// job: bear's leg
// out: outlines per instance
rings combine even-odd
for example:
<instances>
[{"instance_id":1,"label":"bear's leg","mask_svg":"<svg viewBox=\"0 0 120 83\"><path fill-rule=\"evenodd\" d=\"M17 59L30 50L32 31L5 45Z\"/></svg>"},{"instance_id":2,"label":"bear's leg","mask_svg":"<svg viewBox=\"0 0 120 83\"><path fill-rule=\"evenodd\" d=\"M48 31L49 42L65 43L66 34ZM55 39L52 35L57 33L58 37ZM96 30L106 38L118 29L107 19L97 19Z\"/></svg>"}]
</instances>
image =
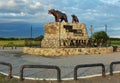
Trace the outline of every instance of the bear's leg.
<instances>
[{"instance_id":1,"label":"bear's leg","mask_svg":"<svg viewBox=\"0 0 120 83\"><path fill-rule=\"evenodd\" d=\"M67 17L65 15L64 18L65 22L68 22Z\"/></svg>"},{"instance_id":2,"label":"bear's leg","mask_svg":"<svg viewBox=\"0 0 120 83\"><path fill-rule=\"evenodd\" d=\"M56 22L59 22L59 18L58 19L57 17Z\"/></svg>"},{"instance_id":3,"label":"bear's leg","mask_svg":"<svg viewBox=\"0 0 120 83\"><path fill-rule=\"evenodd\" d=\"M55 17L55 22L57 22L57 17Z\"/></svg>"},{"instance_id":4,"label":"bear's leg","mask_svg":"<svg viewBox=\"0 0 120 83\"><path fill-rule=\"evenodd\" d=\"M61 22L65 19L62 18L60 22Z\"/></svg>"}]
</instances>

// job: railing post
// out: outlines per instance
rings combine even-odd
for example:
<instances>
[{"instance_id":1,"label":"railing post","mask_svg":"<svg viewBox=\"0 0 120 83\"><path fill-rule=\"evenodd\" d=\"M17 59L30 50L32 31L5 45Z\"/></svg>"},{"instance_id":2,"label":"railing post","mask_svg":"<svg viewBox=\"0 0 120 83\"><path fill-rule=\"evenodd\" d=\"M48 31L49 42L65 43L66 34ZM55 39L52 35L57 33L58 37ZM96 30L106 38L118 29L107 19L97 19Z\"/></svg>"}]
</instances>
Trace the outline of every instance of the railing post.
<instances>
[{"instance_id":1,"label":"railing post","mask_svg":"<svg viewBox=\"0 0 120 83\"><path fill-rule=\"evenodd\" d=\"M9 67L8 70L8 77L9 79L12 78L12 65L10 63L0 62L1 65L4 65Z\"/></svg>"},{"instance_id":2,"label":"railing post","mask_svg":"<svg viewBox=\"0 0 120 83\"><path fill-rule=\"evenodd\" d=\"M12 78L12 65L10 63L8 64L9 66L8 74L9 78Z\"/></svg>"},{"instance_id":3,"label":"railing post","mask_svg":"<svg viewBox=\"0 0 120 83\"><path fill-rule=\"evenodd\" d=\"M105 66L102 64L101 63L102 69L102 77L105 77Z\"/></svg>"},{"instance_id":4,"label":"railing post","mask_svg":"<svg viewBox=\"0 0 120 83\"><path fill-rule=\"evenodd\" d=\"M90 67L94 67L101 66L102 68L102 77L105 77L105 67L102 63L98 63L96 64L87 64L79 65L75 66L74 71L74 80L77 80L77 72L78 68Z\"/></svg>"},{"instance_id":5,"label":"railing post","mask_svg":"<svg viewBox=\"0 0 120 83\"><path fill-rule=\"evenodd\" d=\"M56 69L57 71L57 79L60 83L61 79L61 71L59 67L55 66L43 65L23 65L22 67L21 65L20 72L20 79L22 82L23 78L23 72L24 74L23 70L26 68L39 68L52 69Z\"/></svg>"},{"instance_id":6,"label":"railing post","mask_svg":"<svg viewBox=\"0 0 120 83\"><path fill-rule=\"evenodd\" d=\"M113 63L111 63L110 66L110 73L111 77L113 74L113 70L112 66L113 68Z\"/></svg>"},{"instance_id":7,"label":"railing post","mask_svg":"<svg viewBox=\"0 0 120 83\"><path fill-rule=\"evenodd\" d=\"M61 71L59 67L55 68L57 69L57 79L60 83L61 79Z\"/></svg>"},{"instance_id":8,"label":"railing post","mask_svg":"<svg viewBox=\"0 0 120 83\"><path fill-rule=\"evenodd\" d=\"M112 77L113 73L113 65L118 64L120 64L120 61L115 61L117 62L111 62L110 67L110 74Z\"/></svg>"},{"instance_id":9,"label":"railing post","mask_svg":"<svg viewBox=\"0 0 120 83\"><path fill-rule=\"evenodd\" d=\"M77 65L74 69L74 80L77 80Z\"/></svg>"},{"instance_id":10,"label":"railing post","mask_svg":"<svg viewBox=\"0 0 120 83\"><path fill-rule=\"evenodd\" d=\"M4 51L4 46L2 48Z\"/></svg>"},{"instance_id":11,"label":"railing post","mask_svg":"<svg viewBox=\"0 0 120 83\"><path fill-rule=\"evenodd\" d=\"M20 71L20 80L23 81L23 72L24 66L21 66Z\"/></svg>"}]
</instances>

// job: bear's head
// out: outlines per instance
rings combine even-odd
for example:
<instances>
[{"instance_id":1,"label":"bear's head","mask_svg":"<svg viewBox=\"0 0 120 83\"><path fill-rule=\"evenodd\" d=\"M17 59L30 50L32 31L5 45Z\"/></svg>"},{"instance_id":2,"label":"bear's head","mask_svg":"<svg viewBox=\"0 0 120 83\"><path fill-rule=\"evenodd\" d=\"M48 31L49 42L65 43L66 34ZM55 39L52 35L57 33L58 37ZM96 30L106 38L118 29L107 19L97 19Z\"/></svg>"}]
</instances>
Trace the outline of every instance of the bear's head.
<instances>
[{"instance_id":1,"label":"bear's head","mask_svg":"<svg viewBox=\"0 0 120 83\"><path fill-rule=\"evenodd\" d=\"M53 14L54 16L55 10L53 9L49 10L48 9L48 14Z\"/></svg>"},{"instance_id":2,"label":"bear's head","mask_svg":"<svg viewBox=\"0 0 120 83\"><path fill-rule=\"evenodd\" d=\"M73 18L77 16L73 15L75 14L71 15Z\"/></svg>"}]
</instances>

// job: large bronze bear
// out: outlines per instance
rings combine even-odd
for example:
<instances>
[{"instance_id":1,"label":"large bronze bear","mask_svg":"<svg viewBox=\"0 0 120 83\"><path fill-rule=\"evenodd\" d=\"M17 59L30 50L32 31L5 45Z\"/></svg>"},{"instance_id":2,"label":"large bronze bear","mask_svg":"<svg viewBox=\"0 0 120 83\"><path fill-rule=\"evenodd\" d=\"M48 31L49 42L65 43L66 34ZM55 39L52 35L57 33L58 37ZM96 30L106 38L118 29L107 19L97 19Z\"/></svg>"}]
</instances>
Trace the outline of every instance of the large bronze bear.
<instances>
[{"instance_id":1,"label":"large bronze bear","mask_svg":"<svg viewBox=\"0 0 120 83\"><path fill-rule=\"evenodd\" d=\"M76 22L74 23L78 22L79 22L79 21L76 15L71 15L72 17L72 22Z\"/></svg>"},{"instance_id":2,"label":"large bronze bear","mask_svg":"<svg viewBox=\"0 0 120 83\"><path fill-rule=\"evenodd\" d=\"M68 22L66 14L54 9L50 9L52 10L48 10L48 14L52 14L55 18L55 21L58 22L62 22L64 20L66 22Z\"/></svg>"}]
</instances>

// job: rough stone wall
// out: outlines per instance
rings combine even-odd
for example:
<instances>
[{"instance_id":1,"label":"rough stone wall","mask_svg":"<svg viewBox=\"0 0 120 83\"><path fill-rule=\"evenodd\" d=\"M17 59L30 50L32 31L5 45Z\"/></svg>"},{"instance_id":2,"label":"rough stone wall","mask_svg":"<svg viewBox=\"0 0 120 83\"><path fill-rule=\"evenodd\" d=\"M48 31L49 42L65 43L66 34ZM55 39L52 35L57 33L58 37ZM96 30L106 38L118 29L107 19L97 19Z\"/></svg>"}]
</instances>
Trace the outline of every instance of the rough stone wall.
<instances>
[{"instance_id":1,"label":"rough stone wall","mask_svg":"<svg viewBox=\"0 0 120 83\"><path fill-rule=\"evenodd\" d=\"M119 52L120 52L120 47L118 47L116 51Z\"/></svg>"},{"instance_id":2,"label":"rough stone wall","mask_svg":"<svg viewBox=\"0 0 120 83\"><path fill-rule=\"evenodd\" d=\"M88 40L88 36L86 28L86 25L83 23L66 23L62 22L64 23L56 22L52 22L54 23L49 23L45 25L44 30L45 28L45 33L44 38L41 43L41 46L44 47L60 47L61 40L72 39L87 40Z\"/></svg>"},{"instance_id":3,"label":"rough stone wall","mask_svg":"<svg viewBox=\"0 0 120 83\"><path fill-rule=\"evenodd\" d=\"M56 48L60 46L59 43L59 39L43 39L42 42L41 47L48 47L46 48L55 47Z\"/></svg>"},{"instance_id":4,"label":"rough stone wall","mask_svg":"<svg viewBox=\"0 0 120 83\"><path fill-rule=\"evenodd\" d=\"M113 51L113 47L108 47L94 48L36 48L24 47L23 52L25 53L37 55L44 56L62 56L77 55L81 55L96 54L106 54L114 52Z\"/></svg>"}]
</instances>

